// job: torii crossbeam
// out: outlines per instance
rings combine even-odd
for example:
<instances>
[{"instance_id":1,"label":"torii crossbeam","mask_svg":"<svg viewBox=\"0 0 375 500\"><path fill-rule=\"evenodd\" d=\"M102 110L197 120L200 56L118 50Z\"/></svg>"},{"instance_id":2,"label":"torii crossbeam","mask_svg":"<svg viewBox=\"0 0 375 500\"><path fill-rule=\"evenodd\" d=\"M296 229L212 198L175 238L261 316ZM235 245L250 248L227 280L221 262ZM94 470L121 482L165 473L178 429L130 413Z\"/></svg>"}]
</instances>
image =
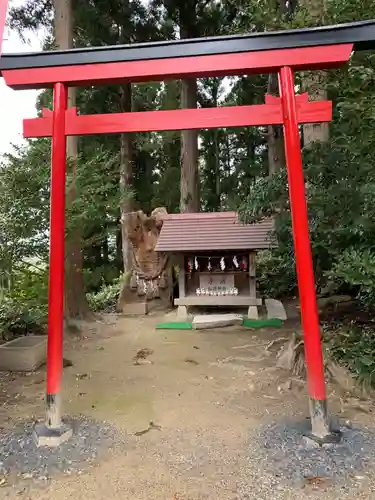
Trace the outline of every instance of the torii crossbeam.
<instances>
[{"instance_id":1,"label":"torii crossbeam","mask_svg":"<svg viewBox=\"0 0 375 500\"><path fill-rule=\"evenodd\" d=\"M306 94L295 95L294 71L326 69L341 66L347 62L353 50L375 49L375 20L327 27L220 37L91 48L13 55L5 54L0 59L0 72L7 85L15 89L35 89L54 87L53 112L45 111L42 117L24 121L24 137L52 137L50 252L47 388L47 423L36 428L37 443L55 444L68 437L61 420L59 403L61 391L62 365L64 275L65 192L66 172L66 136L74 135L248 126L283 124L295 253L304 337L311 420L311 436L319 442L337 440L337 434L332 432L328 416L318 313L309 233L299 130L299 123L326 122L332 119L332 107L329 101L309 102ZM67 110L67 87L176 79L266 73L278 72L280 97L266 96L265 105L214 108L81 116L74 108ZM3 32L7 0L0 0L0 36Z\"/></svg>"}]
</instances>

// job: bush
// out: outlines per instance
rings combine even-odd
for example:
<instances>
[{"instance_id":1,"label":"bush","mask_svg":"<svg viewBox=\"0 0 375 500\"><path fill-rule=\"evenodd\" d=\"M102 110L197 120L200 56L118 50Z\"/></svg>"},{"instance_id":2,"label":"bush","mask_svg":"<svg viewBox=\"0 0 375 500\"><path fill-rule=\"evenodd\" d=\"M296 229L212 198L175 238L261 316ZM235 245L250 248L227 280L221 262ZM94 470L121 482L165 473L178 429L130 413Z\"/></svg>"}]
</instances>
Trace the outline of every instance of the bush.
<instances>
[{"instance_id":1,"label":"bush","mask_svg":"<svg viewBox=\"0 0 375 500\"><path fill-rule=\"evenodd\" d=\"M45 330L46 316L43 310L35 308L31 308L26 304L22 305L18 301L7 298L0 303L0 336L2 340L8 341L21 336L29 335L46 334Z\"/></svg>"},{"instance_id":2,"label":"bush","mask_svg":"<svg viewBox=\"0 0 375 500\"><path fill-rule=\"evenodd\" d=\"M267 250L265 251L259 252L257 260L257 278L262 296L273 298L284 298L293 295L296 291L296 276L294 254L285 254L283 255L276 251L272 252Z\"/></svg>"},{"instance_id":3,"label":"bush","mask_svg":"<svg viewBox=\"0 0 375 500\"><path fill-rule=\"evenodd\" d=\"M44 267L36 270L27 264L22 264L13 271L12 288L7 292L6 296L16 308L25 308L38 311L38 314L47 317L48 295L48 268Z\"/></svg>"},{"instance_id":4,"label":"bush","mask_svg":"<svg viewBox=\"0 0 375 500\"><path fill-rule=\"evenodd\" d=\"M88 302L91 309L96 312L115 312L117 303L121 289L122 283L122 279L118 278L111 284L103 284L99 292L95 293L88 293L87 296Z\"/></svg>"},{"instance_id":5,"label":"bush","mask_svg":"<svg viewBox=\"0 0 375 500\"><path fill-rule=\"evenodd\" d=\"M352 247L345 250L340 257L334 264L332 270L327 276L338 285L349 285L357 295L357 299L364 307L369 308L375 306L375 252L370 249L358 249Z\"/></svg>"},{"instance_id":6,"label":"bush","mask_svg":"<svg viewBox=\"0 0 375 500\"><path fill-rule=\"evenodd\" d=\"M339 324L324 331L324 337L328 344L329 351L333 359L348 368L358 380L361 383L371 386L375 386L375 325Z\"/></svg>"},{"instance_id":7,"label":"bush","mask_svg":"<svg viewBox=\"0 0 375 500\"><path fill-rule=\"evenodd\" d=\"M17 267L14 266L12 278L11 287L2 290L3 293L0 302L0 339L7 341L20 336L35 334L44 334L47 320L48 284L48 279L47 268L36 269L35 267L28 264L22 264Z\"/></svg>"}]
</instances>

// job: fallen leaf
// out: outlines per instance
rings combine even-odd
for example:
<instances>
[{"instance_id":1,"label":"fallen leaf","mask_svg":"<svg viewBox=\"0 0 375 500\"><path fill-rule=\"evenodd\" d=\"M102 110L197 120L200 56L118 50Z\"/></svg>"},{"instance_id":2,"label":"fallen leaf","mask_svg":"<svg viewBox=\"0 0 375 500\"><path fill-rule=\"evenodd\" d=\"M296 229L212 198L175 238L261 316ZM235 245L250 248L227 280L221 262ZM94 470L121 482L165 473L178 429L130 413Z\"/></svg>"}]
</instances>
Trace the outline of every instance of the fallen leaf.
<instances>
[{"instance_id":1,"label":"fallen leaf","mask_svg":"<svg viewBox=\"0 0 375 500\"><path fill-rule=\"evenodd\" d=\"M5 485L6 483L6 482L5 478L1 478L3 479L0 479L0 487Z\"/></svg>"},{"instance_id":2,"label":"fallen leaf","mask_svg":"<svg viewBox=\"0 0 375 500\"><path fill-rule=\"evenodd\" d=\"M150 349L146 348L139 350L135 356L133 357L139 359L144 359L149 356L153 354L154 351Z\"/></svg>"},{"instance_id":3,"label":"fallen leaf","mask_svg":"<svg viewBox=\"0 0 375 500\"><path fill-rule=\"evenodd\" d=\"M161 426L160 426L156 424L152 421L150 421L148 428L145 429L140 431L135 432L135 436L139 437L149 432L154 429L154 430L158 430L161 431Z\"/></svg>"},{"instance_id":4,"label":"fallen leaf","mask_svg":"<svg viewBox=\"0 0 375 500\"><path fill-rule=\"evenodd\" d=\"M200 364L196 361L196 360L188 358L184 360L186 361L184 362L196 365Z\"/></svg>"},{"instance_id":5,"label":"fallen leaf","mask_svg":"<svg viewBox=\"0 0 375 500\"><path fill-rule=\"evenodd\" d=\"M317 476L312 476L308 477L305 477L305 481L308 485L315 486L324 486L326 483L327 479L323 477Z\"/></svg>"},{"instance_id":6,"label":"fallen leaf","mask_svg":"<svg viewBox=\"0 0 375 500\"><path fill-rule=\"evenodd\" d=\"M64 358L63 359L63 368L65 368L73 366L73 362L71 360Z\"/></svg>"},{"instance_id":7,"label":"fallen leaf","mask_svg":"<svg viewBox=\"0 0 375 500\"><path fill-rule=\"evenodd\" d=\"M154 351L150 349L146 348L139 350L135 356L133 358L133 364L135 365L146 364L144 363L152 364L152 362L146 359L148 356L152 355Z\"/></svg>"}]
</instances>

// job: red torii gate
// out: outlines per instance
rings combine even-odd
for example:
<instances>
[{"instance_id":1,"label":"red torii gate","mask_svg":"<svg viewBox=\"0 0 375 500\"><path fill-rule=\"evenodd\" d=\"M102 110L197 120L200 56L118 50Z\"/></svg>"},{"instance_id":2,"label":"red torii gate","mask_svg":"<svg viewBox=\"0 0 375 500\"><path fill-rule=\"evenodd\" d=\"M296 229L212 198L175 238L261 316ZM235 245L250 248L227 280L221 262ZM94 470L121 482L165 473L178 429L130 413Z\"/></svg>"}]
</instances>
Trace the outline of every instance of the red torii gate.
<instances>
[{"instance_id":1,"label":"red torii gate","mask_svg":"<svg viewBox=\"0 0 375 500\"><path fill-rule=\"evenodd\" d=\"M62 371L64 275L65 193L66 171L66 136L75 135L270 125L283 123L294 241L304 338L312 430L310 435L319 441L336 440L338 435L331 430L328 416L318 313L315 288L300 145L299 124L331 121L332 107L329 101L309 102L307 94L295 95L294 71L339 67L348 61L355 42L358 49L367 48L375 23L371 21L331 27L237 36L141 44L17 55L5 55L0 60L0 69L7 85L15 89L34 89L54 87L53 112L45 110L41 118L24 120L24 137L52 137L50 249L47 387L47 424L36 428L37 443L55 444L69 436L60 419L60 403ZM278 72L280 97L267 95L262 105L80 116L75 108L67 109L67 87L130 82L136 83L148 81ZM0 31L3 19L0 12Z\"/></svg>"}]
</instances>

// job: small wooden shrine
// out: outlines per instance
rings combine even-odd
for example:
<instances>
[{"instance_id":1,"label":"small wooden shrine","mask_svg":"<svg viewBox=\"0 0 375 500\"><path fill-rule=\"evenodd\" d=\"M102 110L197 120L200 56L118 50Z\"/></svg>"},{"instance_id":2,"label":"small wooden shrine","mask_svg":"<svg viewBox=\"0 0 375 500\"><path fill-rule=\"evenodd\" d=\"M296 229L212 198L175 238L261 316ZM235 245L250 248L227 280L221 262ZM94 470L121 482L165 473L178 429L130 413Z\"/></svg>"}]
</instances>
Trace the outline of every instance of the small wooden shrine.
<instances>
[{"instance_id":1,"label":"small wooden shrine","mask_svg":"<svg viewBox=\"0 0 375 500\"><path fill-rule=\"evenodd\" d=\"M273 227L273 219L267 219L255 224L243 224L238 221L238 215L234 212L220 212L218 213L196 213L168 214L164 220L155 250L161 252L167 252L173 254L179 266L179 298L174 301L178 308L178 315L182 317L188 315L188 307L195 306L248 307L248 316L254 319L258 317L257 307L262 304L262 299L257 296L256 277L256 251L272 246L271 234Z\"/></svg>"}]
</instances>

